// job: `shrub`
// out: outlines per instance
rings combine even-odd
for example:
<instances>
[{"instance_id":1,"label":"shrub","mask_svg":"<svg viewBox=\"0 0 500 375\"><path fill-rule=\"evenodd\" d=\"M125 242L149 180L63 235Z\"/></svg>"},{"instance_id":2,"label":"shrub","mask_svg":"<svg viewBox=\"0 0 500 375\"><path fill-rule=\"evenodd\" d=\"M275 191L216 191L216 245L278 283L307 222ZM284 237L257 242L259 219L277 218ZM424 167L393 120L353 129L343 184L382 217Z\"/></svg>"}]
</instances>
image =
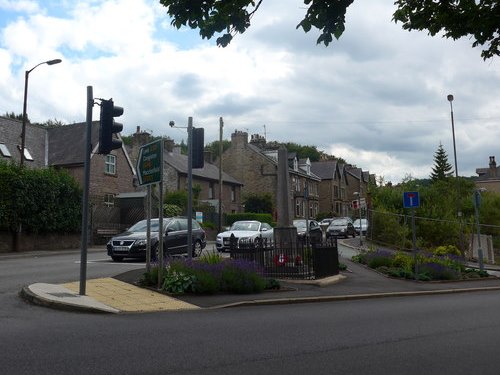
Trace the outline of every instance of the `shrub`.
<instances>
[{"instance_id":1,"label":"shrub","mask_svg":"<svg viewBox=\"0 0 500 375\"><path fill-rule=\"evenodd\" d=\"M401 268L407 271L412 271L414 267L414 260L413 256L407 253L401 252L403 251L399 251L393 255L393 266Z\"/></svg>"},{"instance_id":2,"label":"shrub","mask_svg":"<svg viewBox=\"0 0 500 375\"><path fill-rule=\"evenodd\" d=\"M461 274L456 270L446 266L441 263L433 262L430 262L419 265L419 273L426 275L431 278L429 279L436 280L456 280L461 278Z\"/></svg>"},{"instance_id":3,"label":"shrub","mask_svg":"<svg viewBox=\"0 0 500 375\"><path fill-rule=\"evenodd\" d=\"M193 286L195 282L196 278L193 274L190 274L182 272L178 272L174 270L170 271L170 269L165 276L162 286L162 290L172 293L179 294L185 293L193 290Z\"/></svg>"},{"instance_id":4,"label":"shrub","mask_svg":"<svg viewBox=\"0 0 500 375\"><path fill-rule=\"evenodd\" d=\"M458 248L454 245L442 245L444 246L439 246L434 249L433 254L438 256L449 255L453 255L460 256L461 254Z\"/></svg>"},{"instance_id":5,"label":"shrub","mask_svg":"<svg viewBox=\"0 0 500 375\"><path fill-rule=\"evenodd\" d=\"M392 259L393 255L392 253L387 251L378 249L377 251L373 252L368 252L367 255L366 264L371 268L376 269L382 266L392 267L393 263Z\"/></svg>"},{"instance_id":6,"label":"shrub","mask_svg":"<svg viewBox=\"0 0 500 375\"><path fill-rule=\"evenodd\" d=\"M261 292L266 288L266 283L263 277L258 273L256 268L253 263L238 261L233 261L222 270L222 290L239 294L244 294Z\"/></svg>"}]
</instances>

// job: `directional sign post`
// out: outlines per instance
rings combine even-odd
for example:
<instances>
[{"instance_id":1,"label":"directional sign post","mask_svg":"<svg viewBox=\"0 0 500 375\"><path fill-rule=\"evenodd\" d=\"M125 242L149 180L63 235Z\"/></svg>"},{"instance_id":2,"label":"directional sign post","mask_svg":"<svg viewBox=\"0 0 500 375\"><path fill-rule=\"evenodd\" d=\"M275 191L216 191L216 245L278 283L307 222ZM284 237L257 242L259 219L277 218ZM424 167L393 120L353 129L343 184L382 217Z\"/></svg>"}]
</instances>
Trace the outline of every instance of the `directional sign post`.
<instances>
[{"instance_id":1,"label":"directional sign post","mask_svg":"<svg viewBox=\"0 0 500 375\"><path fill-rule=\"evenodd\" d=\"M418 208L420 205L419 192L403 192L403 208L411 208L412 214L412 238L414 257L414 266L415 264L414 275L415 279L418 279L418 273L417 254L416 239L415 216L415 208Z\"/></svg>"},{"instance_id":2,"label":"directional sign post","mask_svg":"<svg viewBox=\"0 0 500 375\"><path fill-rule=\"evenodd\" d=\"M140 148L136 166L138 179L140 186L148 186L148 201L147 224L146 264L146 270L150 272L151 244L150 232L151 224L151 184L159 183L159 197L163 197L163 142L161 139L145 145ZM162 269L163 269L163 209L159 209L159 216L158 250L157 259L159 261L158 286L160 286Z\"/></svg>"},{"instance_id":3,"label":"directional sign post","mask_svg":"<svg viewBox=\"0 0 500 375\"><path fill-rule=\"evenodd\" d=\"M163 144L162 140L159 140L145 145L140 148L137 163L137 173L140 186L162 182L163 148Z\"/></svg>"}]
</instances>

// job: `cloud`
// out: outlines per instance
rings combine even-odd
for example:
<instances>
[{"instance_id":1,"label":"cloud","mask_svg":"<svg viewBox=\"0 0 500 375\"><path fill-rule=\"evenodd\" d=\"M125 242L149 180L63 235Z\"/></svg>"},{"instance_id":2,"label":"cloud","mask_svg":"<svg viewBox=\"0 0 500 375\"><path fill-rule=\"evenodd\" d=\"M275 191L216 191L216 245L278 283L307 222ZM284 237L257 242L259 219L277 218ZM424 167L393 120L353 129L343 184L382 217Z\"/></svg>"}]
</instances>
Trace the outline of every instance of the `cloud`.
<instances>
[{"instance_id":1,"label":"cloud","mask_svg":"<svg viewBox=\"0 0 500 375\"><path fill-rule=\"evenodd\" d=\"M461 174L473 176L475 168L487 165L488 157L498 151L495 140L499 138L500 104L500 69L498 60L483 62L478 49L472 49L469 39L453 41L416 32L407 32L390 20L394 7L391 3L355 1L348 11L344 36L327 47L316 45L317 31L306 33L295 28L305 14L304 1L265 1L253 19L251 28L242 35L237 35L228 48L217 48L215 40L203 41L195 30L173 28L163 7L153 0L32 1L12 2L0 0L0 36L0 111L20 113L22 106L24 71L47 59L62 58L62 64L40 67L30 75L28 110L30 118L36 122L56 118L68 123L84 121L86 108L86 86L92 86L96 98L111 98L126 110L120 120L124 125L124 134L133 133L138 125L158 135L167 135L178 141L186 138L185 130L169 128L168 121L173 120L182 127L192 115L196 126L205 126L205 142L218 141L219 117L224 117L224 138L229 139L233 130L245 130L252 134L265 132L268 139L316 146L396 183L409 173L416 177L427 177L432 166L434 152L441 141L452 163L453 151L449 103L445 97L451 93L456 97L453 103L458 163ZM99 116L97 105L94 109L94 120Z\"/></svg>"}]
</instances>

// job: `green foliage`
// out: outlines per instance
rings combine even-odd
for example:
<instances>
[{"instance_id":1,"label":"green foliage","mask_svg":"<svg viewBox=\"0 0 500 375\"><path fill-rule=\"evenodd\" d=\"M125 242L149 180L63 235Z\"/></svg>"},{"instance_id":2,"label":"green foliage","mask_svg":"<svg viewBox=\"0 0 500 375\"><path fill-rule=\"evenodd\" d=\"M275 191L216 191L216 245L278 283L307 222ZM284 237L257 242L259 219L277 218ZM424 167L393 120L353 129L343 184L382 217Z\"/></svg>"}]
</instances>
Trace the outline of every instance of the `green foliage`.
<instances>
[{"instance_id":1,"label":"green foliage","mask_svg":"<svg viewBox=\"0 0 500 375\"><path fill-rule=\"evenodd\" d=\"M169 192L165 194L164 199L164 203L168 205L174 205L181 209L182 214L183 213L187 212L188 192L185 190L179 190L177 191Z\"/></svg>"},{"instance_id":2,"label":"green foliage","mask_svg":"<svg viewBox=\"0 0 500 375\"><path fill-rule=\"evenodd\" d=\"M222 281L223 289L233 293L241 294L258 293L264 291L267 283L262 277L252 270L247 270L237 266L229 266L224 268L222 275Z\"/></svg>"},{"instance_id":3,"label":"green foliage","mask_svg":"<svg viewBox=\"0 0 500 375\"><path fill-rule=\"evenodd\" d=\"M197 278L192 274L188 274L180 271L170 270L166 274L162 286L162 290L170 293L179 294L185 293L193 290L193 286Z\"/></svg>"},{"instance_id":4,"label":"green foliage","mask_svg":"<svg viewBox=\"0 0 500 375\"><path fill-rule=\"evenodd\" d=\"M497 1L487 1L457 0L443 1L427 0L423 1L405 0L397 0L393 20L401 23L404 30L426 30L432 36L439 35L456 40L462 37L468 37L474 40L472 47L484 46L481 56L485 59L500 55L500 29L498 18L500 11L500 6ZM259 8L263 0L242 0L238 1L214 0L201 1L183 0L160 0L161 4L167 8L167 13L172 20L171 24L178 29L184 26L199 30L200 36L204 39L210 39L216 34L222 34L216 40L217 45L225 47L231 42L233 35L245 32L251 25L251 18ZM344 32L347 8L352 4L354 0L337 0L333 1L303 0L306 11L305 16L296 27L307 33L314 28L320 31L316 43L328 46L334 38L339 39Z\"/></svg>"},{"instance_id":5,"label":"green foliage","mask_svg":"<svg viewBox=\"0 0 500 375\"><path fill-rule=\"evenodd\" d=\"M253 193L245 196L243 200L243 205L244 203L246 213L258 213L273 214L273 202L271 194L267 193Z\"/></svg>"},{"instance_id":6,"label":"green foliage","mask_svg":"<svg viewBox=\"0 0 500 375\"><path fill-rule=\"evenodd\" d=\"M453 255L460 256L461 254L459 250L456 246L452 245L441 245L443 246L439 246L434 249L433 254L439 256L449 255Z\"/></svg>"},{"instance_id":7,"label":"green foliage","mask_svg":"<svg viewBox=\"0 0 500 375\"><path fill-rule=\"evenodd\" d=\"M220 151L220 143L219 141L215 141L205 145L205 150L210 151L214 159L219 157ZM231 141L227 140L223 140L222 143L223 148L223 152L225 152L231 145Z\"/></svg>"},{"instance_id":8,"label":"green foliage","mask_svg":"<svg viewBox=\"0 0 500 375\"><path fill-rule=\"evenodd\" d=\"M235 222L237 221L248 220L255 220L267 223L271 225L273 225L274 224L273 219L271 214L263 214L246 212L244 213L227 214L225 220L227 225L231 225Z\"/></svg>"},{"instance_id":9,"label":"green foliage","mask_svg":"<svg viewBox=\"0 0 500 375\"><path fill-rule=\"evenodd\" d=\"M50 168L46 169L35 169L21 168L17 165L0 162L0 230L15 230L21 223L24 232L39 233L55 232L62 233L76 232L80 229L81 215L81 191L77 183L68 173Z\"/></svg>"},{"instance_id":10,"label":"green foliage","mask_svg":"<svg viewBox=\"0 0 500 375\"><path fill-rule=\"evenodd\" d=\"M413 256L407 253L400 251L399 251L394 254L392 264L393 266L401 269L407 272L412 272L412 271L414 267L414 260Z\"/></svg>"},{"instance_id":11,"label":"green foliage","mask_svg":"<svg viewBox=\"0 0 500 375\"><path fill-rule=\"evenodd\" d=\"M481 56L485 59L500 55L500 25L498 21L498 15L500 11L500 4L496 1L478 1L467 0L438 1L428 0L422 1L396 0L397 9L393 15L393 20L402 23L403 29L410 30L426 30L432 36L437 34L454 40L464 37L474 40L472 47L484 46Z\"/></svg>"},{"instance_id":12,"label":"green foliage","mask_svg":"<svg viewBox=\"0 0 500 375\"><path fill-rule=\"evenodd\" d=\"M218 264L222 262L224 258L218 253L214 252L210 252L212 253L203 253L203 254L199 259L200 262L208 264Z\"/></svg>"},{"instance_id":13,"label":"green foliage","mask_svg":"<svg viewBox=\"0 0 500 375\"><path fill-rule=\"evenodd\" d=\"M176 205L172 204L164 204L164 216L167 217L179 216L182 215L183 211L184 210L180 207Z\"/></svg>"},{"instance_id":14,"label":"green foliage","mask_svg":"<svg viewBox=\"0 0 500 375\"><path fill-rule=\"evenodd\" d=\"M432 168L432 172L430 177L433 182L440 180L444 180L452 175L452 166L448 161L448 157L441 143L440 143L436 152L434 156L434 167Z\"/></svg>"}]
</instances>

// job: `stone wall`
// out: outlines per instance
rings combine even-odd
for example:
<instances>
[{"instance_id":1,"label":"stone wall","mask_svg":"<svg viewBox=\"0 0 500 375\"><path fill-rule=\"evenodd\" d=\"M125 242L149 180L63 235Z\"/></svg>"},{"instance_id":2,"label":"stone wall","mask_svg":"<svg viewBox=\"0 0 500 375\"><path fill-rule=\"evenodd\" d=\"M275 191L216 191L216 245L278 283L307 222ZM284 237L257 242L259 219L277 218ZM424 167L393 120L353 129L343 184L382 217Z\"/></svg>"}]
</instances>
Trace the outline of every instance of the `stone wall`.
<instances>
[{"instance_id":1,"label":"stone wall","mask_svg":"<svg viewBox=\"0 0 500 375\"><path fill-rule=\"evenodd\" d=\"M81 234L28 234L22 233L19 238L20 243L19 252L28 251L40 251L53 250L76 249L80 248ZM0 253L14 252L14 236L11 232L1 232L0 233Z\"/></svg>"}]
</instances>

